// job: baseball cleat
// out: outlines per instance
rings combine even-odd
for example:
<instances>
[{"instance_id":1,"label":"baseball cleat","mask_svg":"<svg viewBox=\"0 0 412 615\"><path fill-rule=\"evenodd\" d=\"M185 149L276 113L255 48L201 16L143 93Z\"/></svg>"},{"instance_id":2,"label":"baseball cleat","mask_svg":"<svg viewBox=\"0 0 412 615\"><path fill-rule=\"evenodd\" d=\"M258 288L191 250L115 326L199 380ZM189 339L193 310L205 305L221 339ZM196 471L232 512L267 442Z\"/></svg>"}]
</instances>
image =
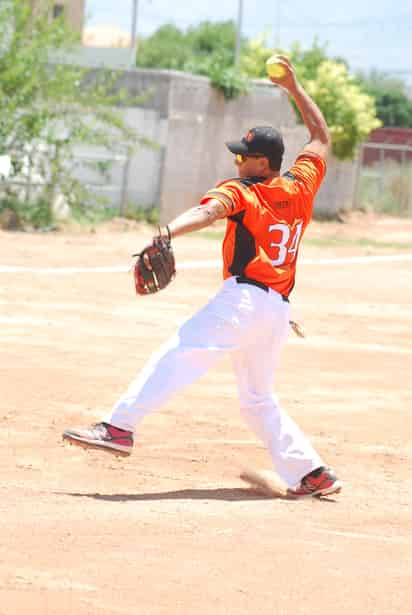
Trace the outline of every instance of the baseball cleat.
<instances>
[{"instance_id":1,"label":"baseball cleat","mask_svg":"<svg viewBox=\"0 0 412 615\"><path fill-rule=\"evenodd\" d=\"M293 489L288 489L287 493L289 497L295 498L314 497L321 497L339 493L342 488L342 483L337 478L333 471L328 468L320 467L305 476L297 487Z\"/></svg>"},{"instance_id":2,"label":"baseball cleat","mask_svg":"<svg viewBox=\"0 0 412 615\"><path fill-rule=\"evenodd\" d=\"M133 448L133 433L129 431L123 430L104 422L101 422L86 428L75 428L64 431L63 436L63 440L81 447L91 449L97 449L106 451L118 456L129 456Z\"/></svg>"}]
</instances>

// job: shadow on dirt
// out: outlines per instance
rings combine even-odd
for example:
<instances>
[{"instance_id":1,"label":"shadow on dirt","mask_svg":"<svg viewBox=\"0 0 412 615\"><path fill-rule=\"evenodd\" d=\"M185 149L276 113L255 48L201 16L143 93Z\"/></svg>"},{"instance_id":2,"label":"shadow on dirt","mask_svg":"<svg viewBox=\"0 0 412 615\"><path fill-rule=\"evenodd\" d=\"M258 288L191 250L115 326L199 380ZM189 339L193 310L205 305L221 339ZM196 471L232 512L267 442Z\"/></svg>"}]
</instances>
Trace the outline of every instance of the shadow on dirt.
<instances>
[{"instance_id":1,"label":"shadow on dirt","mask_svg":"<svg viewBox=\"0 0 412 615\"><path fill-rule=\"evenodd\" d=\"M283 494L271 495L263 494L254 489L230 488L221 488L217 489L185 489L172 491L145 493L106 494L85 492L53 492L57 495L64 495L72 497L85 498L91 498L97 500L111 502L179 500L217 500L231 502L273 500L285 500L296 503L309 500L323 502L335 503L338 501L331 497L319 497L296 499Z\"/></svg>"},{"instance_id":2,"label":"shadow on dirt","mask_svg":"<svg viewBox=\"0 0 412 615\"><path fill-rule=\"evenodd\" d=\"M98 500L114 502L135 501L185 500L219 500L232 502L274 499L265 495L259 494L251 489L233 488L219 488L217 489L186 489L171 491L147 493L129 494L109 494L89 493L59 492L60 495L66 495L74 497L88 497Z\"/></svg>"}]
</instances>

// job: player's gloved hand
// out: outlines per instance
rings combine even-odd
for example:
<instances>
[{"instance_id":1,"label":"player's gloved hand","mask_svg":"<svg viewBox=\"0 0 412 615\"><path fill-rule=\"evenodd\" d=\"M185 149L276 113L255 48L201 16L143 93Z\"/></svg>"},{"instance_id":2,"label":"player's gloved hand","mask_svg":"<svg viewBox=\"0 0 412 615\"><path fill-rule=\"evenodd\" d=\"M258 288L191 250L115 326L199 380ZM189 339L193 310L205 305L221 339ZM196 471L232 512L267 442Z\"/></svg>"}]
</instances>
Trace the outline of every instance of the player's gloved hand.
<instances>
[{"instance_id":1,"label":"player's gloved hand","mask_svg":"<svg viewBox=\"0 0 412 615\"><path fill-rule=\"evenodd\" d=\"M167 286L175 276L176 272L175 267L175 260L171 244L170 230L166 226L167 236L161 234L159 227L159 234L155 237L150 245L146 246L142 252L132 255L138 257L134 267L134 277L136 293L142 295L155 293Z\"/></svg>"}]
</instances>

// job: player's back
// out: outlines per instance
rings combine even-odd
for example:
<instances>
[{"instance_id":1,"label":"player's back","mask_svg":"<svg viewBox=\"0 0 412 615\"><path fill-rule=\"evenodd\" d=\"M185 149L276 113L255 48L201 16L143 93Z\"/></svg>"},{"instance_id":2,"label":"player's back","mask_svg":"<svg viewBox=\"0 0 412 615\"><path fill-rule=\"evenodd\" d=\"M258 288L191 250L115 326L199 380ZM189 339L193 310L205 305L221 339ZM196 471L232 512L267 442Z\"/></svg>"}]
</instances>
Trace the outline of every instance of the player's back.
<instances>
[{"instance_id":1,"label":"player's back","mask_svg":"<svg viewBox=\"0 0 412 615\"><path fill-rule=\"evenodd\" d=\"M287 296L293 288L298 250L301 238L312 216L314 197L324 176L326 167L323 158L304 151L298 158L290 170L282 176L267 179L259 177L238 178L225 181L206 194L204 198L216 198L224 204L228 212L226 233L223 244L224 278L236 275L244 276L258 281Z\"/></svg>"}]
</instances>

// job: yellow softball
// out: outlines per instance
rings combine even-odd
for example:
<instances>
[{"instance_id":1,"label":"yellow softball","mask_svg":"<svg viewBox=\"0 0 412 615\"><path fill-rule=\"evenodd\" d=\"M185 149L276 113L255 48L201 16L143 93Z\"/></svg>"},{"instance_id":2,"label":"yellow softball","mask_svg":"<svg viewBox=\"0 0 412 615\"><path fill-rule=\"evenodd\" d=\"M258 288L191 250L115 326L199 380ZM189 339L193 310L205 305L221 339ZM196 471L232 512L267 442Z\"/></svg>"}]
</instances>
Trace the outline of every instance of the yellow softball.
<instances>
[{"instance_id":1,"label":"yellow softball","mask_svg":"<svg viewBox=\"0 0 412 615\"><path fill-rule=\"evenodd\" d=\"M280 60L278 56L274 55L269 58L266 62L266 68L267 74L271 77L279 79L283 77L286 73L284 66L280 64Z\"/></svg>"}]
</instances>

